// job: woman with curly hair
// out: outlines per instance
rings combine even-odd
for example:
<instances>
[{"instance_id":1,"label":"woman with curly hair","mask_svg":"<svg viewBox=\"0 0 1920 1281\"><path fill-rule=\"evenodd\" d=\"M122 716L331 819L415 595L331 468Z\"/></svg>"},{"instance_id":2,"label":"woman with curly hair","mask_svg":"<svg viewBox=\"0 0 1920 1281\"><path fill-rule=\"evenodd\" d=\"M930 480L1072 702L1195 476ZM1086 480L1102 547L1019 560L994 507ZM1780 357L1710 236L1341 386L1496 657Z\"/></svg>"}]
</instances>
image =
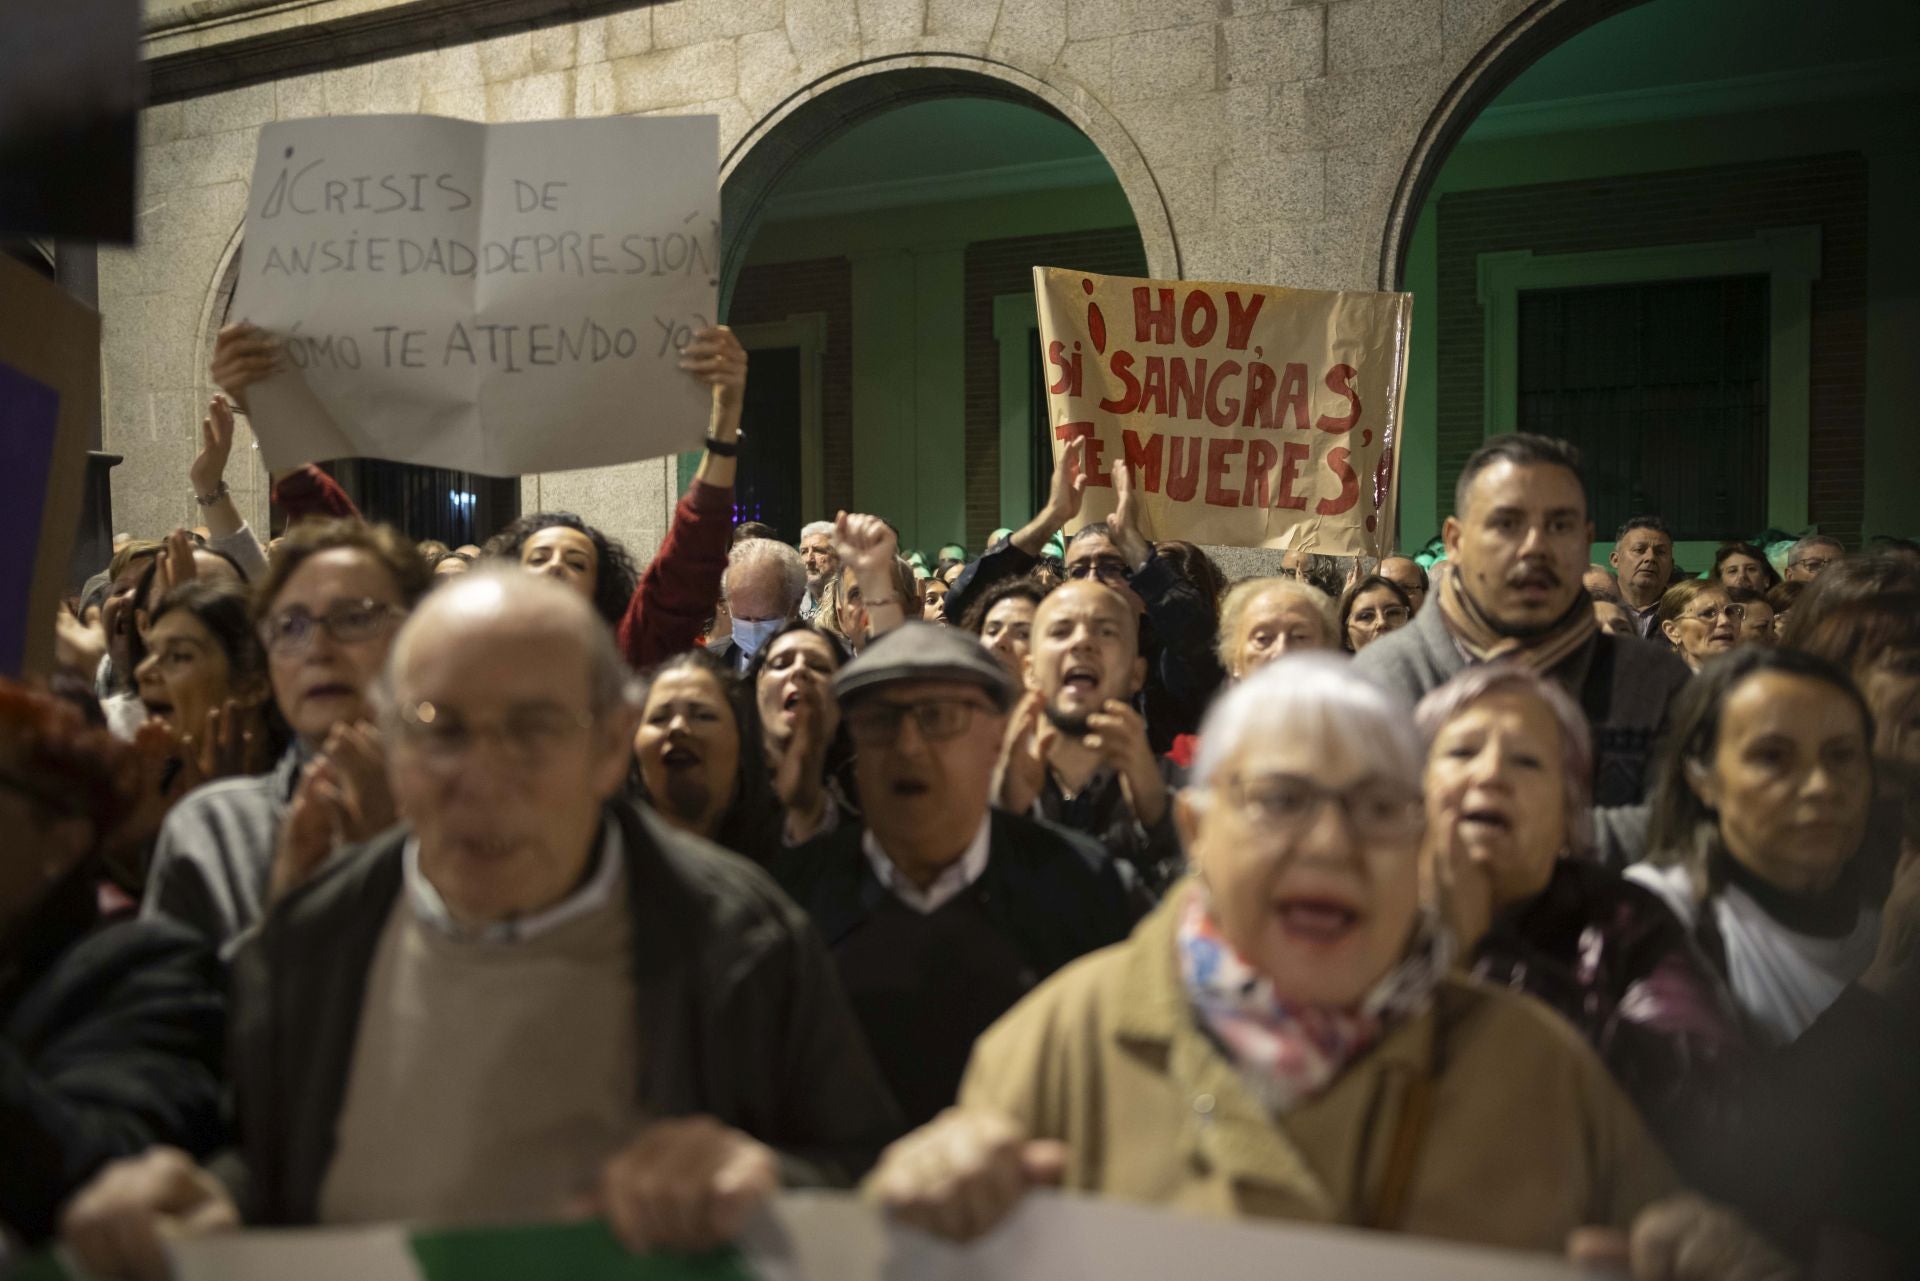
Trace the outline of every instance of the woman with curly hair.
<instances>
[{"instance_id":1,"label":"woman with curly hair","mask_svg":"<svg viewBox=\"0 0 1920 1281\"><path fill-rule=\"evenodd\" d=\"M529 570L547 574L586 597L610 627L619 627L639 582L639 569L624 544L568 511L533 513L513 521L484 545L485 555L510 560Z\"/></svg>"}]
</instances>

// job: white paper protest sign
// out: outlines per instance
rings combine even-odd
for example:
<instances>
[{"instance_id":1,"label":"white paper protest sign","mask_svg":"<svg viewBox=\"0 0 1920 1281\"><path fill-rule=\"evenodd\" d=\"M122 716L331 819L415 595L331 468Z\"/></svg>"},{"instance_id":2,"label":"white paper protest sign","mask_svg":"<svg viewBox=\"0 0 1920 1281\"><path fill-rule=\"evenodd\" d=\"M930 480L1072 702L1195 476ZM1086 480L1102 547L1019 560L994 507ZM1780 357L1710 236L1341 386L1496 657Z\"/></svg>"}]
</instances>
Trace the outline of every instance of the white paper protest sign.
<instances>
[{"instance_id":1,"label":"white paper protest sign","mask_svg":"<svg viewBox=\"0 0 1920 1281\"><path fill-rule=\"evenodd\" d=\"M343 457L381 458L504 476L629 462L693 447L707 425L710 392L677 368L677 349L715 317L719 261L717 117L624 118L489 125L425 116L362 116L280 122L262 128L232 313L283 341L285 369L248 390L252 422L270 468Z\"/></svg>"}]
</instances>

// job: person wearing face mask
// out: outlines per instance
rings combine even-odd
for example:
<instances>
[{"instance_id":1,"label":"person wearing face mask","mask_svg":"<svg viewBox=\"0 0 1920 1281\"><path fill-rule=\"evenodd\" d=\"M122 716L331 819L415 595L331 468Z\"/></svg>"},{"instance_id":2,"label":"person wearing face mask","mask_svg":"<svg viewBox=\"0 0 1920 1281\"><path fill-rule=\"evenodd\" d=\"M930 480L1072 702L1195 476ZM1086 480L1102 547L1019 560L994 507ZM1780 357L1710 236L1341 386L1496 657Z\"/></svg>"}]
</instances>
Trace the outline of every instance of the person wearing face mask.
<instances>
[{"instance_id":1,"label":"person wearing face mask","mask_svg":"<svg viewBox=\"0 0 1920 1281\"><path fill-rule=\"evenodd\" d=\"M924 1122L951 1103L975 1037L1039 981L1079 955L1122 939L1140 910L1119 867L1091 837L990 805L993 777L1005 737L1014 688L1004 669L961 629L912 621L882 636L839 672L832 683L855 751L862 819L784 855L774 869L783 886L810 916L831 950L869 1044L910 1125Z\"/></svg>"},{"instance_id":2,"label":"person wearing face mask","mask_svg":"<svg viewBox=\"0 0 1920 1281\"><path fill-rule=\"evenodd\" d=\"M980 1039L954 1110L888 1149L867 1185L868 1194L911 1225L964 1240L992 1230L1032 1187L1044 1184L1211 1217L1294 1220L1627 1262L1641 1278L1680 1281L1775 1274L1739 1270L1769 1257L1766 1247L1726 1211L1683 1197L1670 1167L1593 1052L1536 1001L1453 974L1447 934L1419 903L1421 746L1406 702L1356 676L1343 658L1290 655L1232 687L1208 714L1192 785L1176 803L1195 870L1127 940L1056 975Z\"/></svg>"},{"instance_id":3,"label":"person wearing face mask","mask_svg":"<svg viewBox=\"0 0 1920 1281\"><path fill-rule=\"evenodd\" d=\"M1615 548L1608 559L1616 574L1618 593L1635 620L1638 635L1652 637L1657 629L1659 607L1663 595L1673 583L1674 570L1671 534L1660 516L1644 515L1631 518L1616 531Z\"/></svg>"},{"instance_id":4,"label":"person wearing face mask","mask_svg":"<svg viewBox=\"0 0 1920 1281\"><path fill-rule=\"evenodd\" d=\"M1064 544L1065 576L1069 579L1092 577L1121 592L1141 614L1140 646L1149 667L1140 698L1154 751L1167 752L1178 736L1192 733L1223 678L1214 654L1218 615L1215 601L1196 583L1203 573L1183 574L1171 557L1163 557L1140 531L1130 467L1118 462L1110 472L1117 502L1108 521L1083 524ZM1086 440L1069 441L1056 464L1048 501L1034 519L985 553L958 577L944 604L948 620L958 626L981 595L994 584L1029 574L1063 528L1079 516L1086 484Z\"/></svg>"},{"instance_id":5,"label":"person wearing face mask","mask_svg":"<svg viewBox=\"0 0 1920 1281\"><path fill-rule=\"evenodd\" d=\"M1349 652L1357 652L1381 637L1406 625L1415 611L1410 598L1396 582L1376 574L1361 578L1343 593L1336 609L1342 630L1342 647Z\"/></svg>"},{"instance_id":6,"label":"person wearing face mask","mask_svg":"<svg viewBox=\"0 0 1920 1281\"><path fill-rule=\"evenodd\" d=\"M983 595L962 622L963 629L976 635L1016 681L1024 682L1025 660L1030 649L1032 625L1036 609L1049 591L1029 577L997 584Z\"/></svg>"},{"instance_id":7,"label":"person wearing face mask","mask_svg":"<svg viewBox=\"0 0 1920 1281\"><path fill-rule=\"evenodd\" d=\"M166 817L155 847L141 914L178 920L224 948L262 917L268 906L304 880L341 847L372 836L393 822L395 811L385 780L384 751L367 699L395 630L433 581L411 542L389 527L341 521L302 523L289 534L253 598L254 621L267 654L267 672L277 710L294 737L270 773L214 782L187 795Z\"/></svg>"},{"instance_id":8,"label":"person wearing face mask","mask_svg":"<svg viewBox=\"0 0 1920 1281\"><path fill-rule=\"evenodd\" d=\"M1218 658L1230 682L1243 680L1260 667L1288 653L1340 647L1339 629L1331 600L1317 588L1292 578L1255 578L1237 584L1227 592L1221 607Z\"/></svg>"},{"instance_id":9,"label":"person wearing face mask","mask_svg":"<svg viewBox=\"0 0 1920 1281\"><path fill-rule=\"evenodd\" d=\"M1433 599L1411 624L1371 645L1354 659L1357 671L1415 701L1473 664L1505 657L1531 666L1559 682L1576 698L1593 729L1595 749L1592 784L1598 856L1610 866L1623 867L1643 855L1649 763L1671 701L1690 675L1679 659L1636 638L1602 633L1582 583L1593 535L1578 451L1564 441L1521 432L1493 437L1466 460L1457 483L1453 511L1442 527L1451 571L1435 580Z\"/></svg>"},{"instance_id":10,"label":"person wearing face mask","mask_svg":"<svg viewBox=\"0 0 1920 1281\"><path fill-rule=\"evenodd\" d=\"M1664 594L1658 605L1658 631L1693 672L1697 672L1707 659L1729 651L1738 643L1745 615L1745 606L1733 602L1726 587L1715 580L1689 579L1676 584Z\"/></svg>"},{"instance_id":11,"label":"person wearing face mask","mask_svg":"<svg viewBox=\"0 0 1920 1281\"><path fill-rule=\"evenodd\" d=\"M792 547L772 539L754 538L734 543L720 584L721 598L731 625L728 637L709 643L707 653L736 675L745 673L771 637L798 615L808 584L807 570L801 556Z\"/></svg>"},{"instance_id":12,"label":"person wearing face mask","mask_svg":"<svg viewBox=\"0 0 1920 1281\"><path fill-rule=\"evenodd\" d=\"M1121 595L1096 581L1076 581L1053 590L1037 607L1022 679L1026 691L1014 711L996 775L995 804L1007 812L1027 814L1097 837L1110 855L1130 867L1153 898L1179 877L1185 866L1169 802L1182 777L1180 769L1152 752L1142 718L1130 703L1144 680L1146 664L1138 652L1137 617Z\"/></svg>"},{"instance_id":13,"label":"person wearing face mask","mask_svg":"<svg viewBox=\"0 0 1920 1281\"><path fill-rule=\"evenodd\" d=\"M1590 736L1581 711L1560 686L1515 663L1492 663L1470 668L1421 700L1415 719L1429 747L1424 779L1428 832L1423 857L1425 892L1451 930L1463 964L1478 978L1534 996L1567 1020L1586 1039L1661 1138L1670 1139L1694 1106L1743 1055L1746 1040L1723 984L1659 896L1592 861Z\"/></svg>"}]
</instances>

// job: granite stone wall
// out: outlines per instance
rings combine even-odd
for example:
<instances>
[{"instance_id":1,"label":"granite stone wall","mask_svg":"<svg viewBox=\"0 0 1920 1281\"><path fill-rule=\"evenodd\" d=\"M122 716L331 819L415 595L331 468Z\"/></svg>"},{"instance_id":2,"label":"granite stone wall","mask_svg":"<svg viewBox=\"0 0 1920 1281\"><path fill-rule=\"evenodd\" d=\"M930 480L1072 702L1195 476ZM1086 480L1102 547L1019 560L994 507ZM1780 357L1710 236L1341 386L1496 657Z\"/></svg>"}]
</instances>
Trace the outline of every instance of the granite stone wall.
<instances>
[{"instance_id":1,"label":"granite stone wall","mask_svg":"<svg viewBox=\"0 0 1920 1281\"><path fill-rule=\"evenodd\" d=\"M1489 53L1547 10L1611 10L1620 0L834 0L684 0L632 6L514 0L149 0L147 53L160 103L144 113L138 247L101 253L105 447L127 458L115 475L116 527L152 535L195 515L185 476L210 385L205 367L221 284L241 227L258 130L268 121L324 114L428 112L491 122L620 114L716 113L720 119L724 176L745 171L757 144L851 85L933 68L966 74L1061 112L1100 146L1131 202L1151 272L1316 287L1377 288L1410 161ZM646 554L657 544L674 499L670 462L526 478L526 504L577 509ZM229 479L248 518L265 524L265 476L237 461Z\"/></svg>"}]
</instances>

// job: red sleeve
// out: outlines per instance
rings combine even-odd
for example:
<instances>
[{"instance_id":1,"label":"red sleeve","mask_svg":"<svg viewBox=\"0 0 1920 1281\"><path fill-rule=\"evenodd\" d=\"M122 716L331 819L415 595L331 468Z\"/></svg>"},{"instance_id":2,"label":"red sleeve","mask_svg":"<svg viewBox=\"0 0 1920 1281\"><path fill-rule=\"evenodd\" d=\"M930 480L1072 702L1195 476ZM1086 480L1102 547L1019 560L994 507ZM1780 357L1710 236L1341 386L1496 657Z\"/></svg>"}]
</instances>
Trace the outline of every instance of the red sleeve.
<instances>
[{"instance_id":1,"label":"red sleeve","mask_svg":"<svg viewBox=\"0 0 1920 1281\"><path fill-rule=\"evenodd\" d=\"M733 487L717 487L695 479L679 503L665 538L644 573L618 629L619 646L628 663L637 670L644 670L696 644L719 598L721 579L727 562L732 528Z\"/></svg>"},{"instance_id":2,"label":"red sleeve","mask_svg":"<svg viewBox=\"0 0 1920 1281\"><path fill-rule=\"evenodd\" d=\"M290 522L305 517L348 518L359 519L361 514L344 491L333 478L316 465L307 464L279 480L273 487L272 500L286 510Z\"/></svg>"}]
</instances>

